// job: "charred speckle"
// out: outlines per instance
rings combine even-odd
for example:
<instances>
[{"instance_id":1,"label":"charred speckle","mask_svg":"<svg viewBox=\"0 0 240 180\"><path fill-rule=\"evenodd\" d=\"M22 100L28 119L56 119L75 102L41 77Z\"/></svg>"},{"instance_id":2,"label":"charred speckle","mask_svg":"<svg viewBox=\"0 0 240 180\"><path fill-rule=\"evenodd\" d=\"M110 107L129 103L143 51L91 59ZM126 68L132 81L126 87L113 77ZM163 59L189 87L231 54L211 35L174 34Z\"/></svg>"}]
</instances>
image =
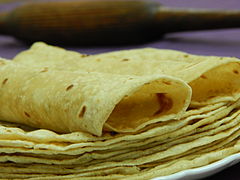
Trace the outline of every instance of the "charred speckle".
<instances>
[{"instance_id":1,"label":"charred speckle","mask_svg":"<svg viewBox=\"0 0 240 180\"><path fill-rule=\"evenodd\" d=\"M24 114L29 118L30 118L30 115L26 112L24 110Z\"/></svg>"},{"instance_id":2,"label":"charred speckle","mask_svg":"<svg viewBox=\"0 0 240 180\"><path fill-rule=\"evenodd\" d=\"M86 106L83 106L81 112L79 114L79 118L82 118L84 115L86 111Z\"/></svg>"},{"instance_id":3,"label":"charred speckle","mask_svg":"<svg viewBox=\"0 0 240 180\"><path fill-rule=\"evenodd\" d=\"M233 73L238 74L239 74L239 71L235 70L233 70Z\"/></svg>"},{"instance_id":4,"label":"charred speckle","mask_svg":"<svg viewBox=\"0 0 240 180\"><path fill-rule=\"evenodd\" d=\"M69 85L66 89L66 91L67 91L73 88L75 86L73 84Z\"/></svg>"},{"instance_id":5,"label":"charred speckle","mask_svg":"<svg viewBox=\"0 0 240 180\"><path fill-rule=\"evenodd\" d=\"M4 79L2 83L3 85L7 83L8 79L7 77L6 79Z\"/></svg>"},{"instance_id":6,"label":"charred speckle","mask_svg":"<svg viewBox=\"0 0 240 180\"><path fill-rule=\"evenodd\" d=\"M204 79L206 79L208 78L204 75L199 76Z\"/></svg>"},{"instance_id":7,"label":"charred speckle","mask_svg":"<svg viewBox=\"0 0 240 180\"><path fill-rule=\"evenodd\" d=\"M91 55L86 54L82 54L81 57L86 57Z\"/></svg>"}]
</instances>

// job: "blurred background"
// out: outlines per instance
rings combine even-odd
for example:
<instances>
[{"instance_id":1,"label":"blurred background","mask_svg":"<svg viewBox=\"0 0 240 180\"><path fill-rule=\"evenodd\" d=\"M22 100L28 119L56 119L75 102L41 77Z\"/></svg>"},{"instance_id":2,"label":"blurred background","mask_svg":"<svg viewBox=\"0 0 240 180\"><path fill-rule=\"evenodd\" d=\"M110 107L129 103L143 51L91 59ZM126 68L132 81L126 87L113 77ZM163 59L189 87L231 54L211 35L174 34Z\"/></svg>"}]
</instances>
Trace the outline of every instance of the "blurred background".
<instances>
[{"instance_id":1,"label":"blurred background","mask_svg":"<svg viewBox=\"0 0 240 180\"><path fill-rule=\"evenodd\" d=\"M144 43L132 45L106 46L97 46L91 47L77 46L73 46L69 45L64 47L68 49L79 51L79 52L89 54L93 54L111 51L116 50L149 47L180 50L192 53L206 55L233 56L240 57L240 29L236 28L234 29L226 29L203 31L172 33L167 34L161 39L156 39L151 42ZM153 0L159 2L163 5L168 7L183 8L227 9L230 10L240 10L240 0L198 0L200 1L184 0L179 1L173 0ZM0 35L0 56L7 58L11 58L21 51L28 48L30 44L26 44L10 36ZM11 10L20 5L27 2L38 2L42 0L17 0L0 0L0 13Z\"/></svg>"}]
</instances>

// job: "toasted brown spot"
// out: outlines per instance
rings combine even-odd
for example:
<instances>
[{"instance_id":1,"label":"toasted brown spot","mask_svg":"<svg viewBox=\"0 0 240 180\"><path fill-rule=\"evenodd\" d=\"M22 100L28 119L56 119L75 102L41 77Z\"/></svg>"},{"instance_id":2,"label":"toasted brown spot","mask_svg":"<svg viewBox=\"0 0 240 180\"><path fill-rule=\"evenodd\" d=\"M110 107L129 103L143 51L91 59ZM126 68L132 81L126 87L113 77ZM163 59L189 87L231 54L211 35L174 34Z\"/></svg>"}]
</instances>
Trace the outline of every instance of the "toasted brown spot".
<instances>
[{"instance_id":1,"label":"toasted brown spot","mask_svg":"<svg viewBox=\"0 0 240 180\"><path fill-rule=\"evenodd\" d=\"M13 132L9 129L7 129L6 132L10 133Z\"/></svg>"},{"instance_id":2,"label":"toasted brown spot","mask_svg":"<svg viewBox=\"0 0 240 180\"><path fill-rule=\"evenodd\" d=\"M82 54L81 57L86 57L91 55L86 54Z\"/></svg>"},{"instance_id":3,"label":"toasted brown spot","mask_svg":"<svg viewBox=\"0 0 240 180\"><path fill-rule=\"evenodd\" d=\"M84 115L86 111L86 106L83 106L80 113L79 114L79 118L82 118Z\"/></svg>"},{"instance_id":4,"label":"toasted brown spot","mask_svg":"<svg viewBox=\"0 0 240 180\"><path fill-rule=\"evenodd\" d=\"M43 70L39 71L42 72L47 72L48 70L48 68L46 67L44 67Z\"/></svg>"},{"instance_id":5,"label":"toasted brown spot","mask_svg":"<svg viewBox=\"0 0 240 180\"><path fill-rule=\"evenodd\" d=\"M125 61L129 61L129 59L125 59L127 58L121 60L124 62Z\"/></svg>"},{"instance_id":6,"label":"toasted brown spot","mask_svg":"<svg viewBox=\"0 0 240 180\"><path fill-rule=\"evenodd\" d=\"M238 74L239 74L239 71L237 70L233 70L233 73Z\"/></svg>"},{"instance_id":7,"label":"toasted brown spot","mask_svg":"<svg viewBox=\"0 0 240 180\"><path fill-rule=\"evenodd\" d=\"M204 75L199 76L204 79L206 79L208 78Z\"/></svg>"},{"instance_id":8,"label":"toasted brown spot","mask_svg":"<svg viewBox=\"0 0 240 180\"><path fill-rule=\"evenodd\" d=\"M5 62L0 61L0 65L5 65Z\"/></svg>"},{"instance_id":9,"label":"toasted brown spot","mask_svg":"<svg viewBox=\"0 0 240 180\"><path fill-rule=\"evenodd\" d=\"M2 83L3 85L7 83L8 79L7 77L6 79L4 79Z\"/></svg>"},{"instance_id":10,"label":"toasted brown spot","mask_svg":"<svg viewBox=\"0 0 240 180\"><path fill-rule=\"evenodd\" d=\"M171 82L169 81L165 81L163 80L162 82L167 85L171 85Z\"/></svg>"},{"instance_id":11,"label":"toasted brown spot","mask_svg":"<svg viewBox=\"0 0 240 180\"><path fill-rule=\"evenodd\" d=\"M190 56L187 54L184 55L185 59L186 58Z\"/></svg>"},{"instance_id":12,"label":"toasted brown spot","mask_svg":"<svg viewBox=\"0 0 240 180\"><path fill-rule=\"evenodd\" d=\"M30 118L30 115L26 112L24 110L24 114L29 118Z\"/></svg>"},{"instance_id":13,"label":"toasted brown spot","mask_svg":"<svg viewBox=\"0 0 240 180\"><path fill-rule=\"evenodd\" d=\"M171 109L173 105L173 103L171 99L167 97L166 97L165 93L157 93L156 95L158 99L160 106L159 110L154 113L153 116L159 115L160 113L165 112Z\"/></svg>"},{"instance_id":14,"label":"toasted brown spot","mask_svg":"<svg viewBox=\"0 0 240 180\"><path fill-rule=\"evenodd\" d=\"M67 91L73 88L75 86L73 84L69 85L66 89L66 91Z\"/></svg>"},{"instance_id":15,"label":"toasted brown spot","mask_svg":"<svg viewBox=\"0 0 240 180\"><path fill-rule=\"evenodd\" d=\"M102 60L100 59L96 59L97 62L100 62Z\"/></svg>"}]
</instances>

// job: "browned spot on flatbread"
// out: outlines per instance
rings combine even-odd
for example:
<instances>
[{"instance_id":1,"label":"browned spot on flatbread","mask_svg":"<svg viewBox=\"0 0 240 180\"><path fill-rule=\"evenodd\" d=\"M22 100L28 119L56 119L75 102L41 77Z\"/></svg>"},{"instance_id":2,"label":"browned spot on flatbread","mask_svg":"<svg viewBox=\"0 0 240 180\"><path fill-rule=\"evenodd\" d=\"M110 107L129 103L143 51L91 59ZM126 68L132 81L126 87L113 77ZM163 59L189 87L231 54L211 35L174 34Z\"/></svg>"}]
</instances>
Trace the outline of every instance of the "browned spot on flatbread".
<instances>
[{"instance_id":1,"label":"browned spot on flatbread","mask_svg":"<svg viewBox=\"0 0 240 180\"><path fill-rule=\"evenodd\" d=\"M208 78L204 75L199 76L203 79L207 79Z\"/></svg>"},{"instance_id":2,"label":"browned spot on flatbread","mask_svg":"<svg viewBox=\"0 0 240 180\"><path fill-rule=\"evenodd\" d=\"M73 84L69 85L66 89L66 91L68 91L74 87L74 85Z\"/></svg>"},{"instance_id":3,"label":"browned spot on flatbread","mask_svg":"<svg viewBox=\"0 0 240 180\"><path fill-rule=\"evenodd\" d=\"M233 73L238 74L239 74L239 71L237 70L233 70Z\"/></svg>"},{"instance_id":4,"label":"browned spot on flatbread","mask_svg":"<svg viewBox=\"0 0 240 180\"><path fill-rule=\"evenodd\" d=\"M9 78L6 78L2 81L2 85L5 85L7 83L8 79Z\"/></svg>"},{"instance_id":5,"label":"browned spot on flatbread","mask_svg":"<svg viewBox=\"0 0 240 180\"><path fill-rule=\"evenodd\" d=\"M101 59L96 59L96 62L101 62Z\"/></svg>"},{"instance_id":6,"label":"browned spot on flatbread","mask_svg":"<svg viewBox=\"0 0 240 180\"><path fill-rule=\"evenodd\" d=\"M126 58L121 60L124 62L128 61L130 60Z\"/></svg>"},{"instance_id":7,"label":"browned spot on flatbread","mask_svg":"<svg viewBox=\"0 0 240 180\"><path fill-rule=\"evenodd\" d=\"M83 106L80 113L79 114L79 118L82 118L84 115L86 111L86 106Z\"/></svg>"},{"instance_id":8,"label":"browned spot on flatbread","mask_svg":"<svg viewBox=\"0 0 240 180\"><path fill-rule=\"evenodd\" d=\"M30 114L24 111L24 114L29 118L30 118Z\"/></svg>"},{"instance_id":9,"label":"browned spot on flatbread","mask_svg":"<svg viewBox=\"0 0 240 180\"><path fill-rule=\"evenodd\" d=\"M173 105L173 103L171 99L167 97L165 93L157 93L156 95L158 99L160 107L160 109L156 111L153 115L154 116L158 115L163 112L165 112L171 109Z\"/></svg>"},{"instance_id":10,"label":"browned spot on flatbread","mask_svg":"<svg viewBox=\"0 0 240 180\"><path fill-rule=\"evenodd\" d=\"M184 55L185 59L186 58L190 56L187 54Z\"/></svg>"},{"instance_id":11,"label":"browned spot on flatbread","mask_svg":"<svg viewBox=\"0 0 240 180\"><path fill-rule=\"evenodd\" d=\"M87 57L91 55L86 54L82 54L81 57Z\"/></svg>"}]
</instances>

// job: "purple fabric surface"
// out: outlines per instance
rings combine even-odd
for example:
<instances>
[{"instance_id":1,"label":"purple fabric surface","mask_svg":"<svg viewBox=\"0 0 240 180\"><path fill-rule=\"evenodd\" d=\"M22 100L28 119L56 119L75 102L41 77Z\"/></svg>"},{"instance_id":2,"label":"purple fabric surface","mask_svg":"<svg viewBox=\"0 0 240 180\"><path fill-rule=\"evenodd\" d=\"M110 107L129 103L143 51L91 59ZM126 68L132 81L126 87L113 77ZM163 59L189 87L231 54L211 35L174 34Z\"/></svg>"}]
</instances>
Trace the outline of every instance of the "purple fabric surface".
<instances>
[{"instance_id":1,"label":"purple fabric surface","mask_svg":"<svg viewBox=\"0 0 240 180\"><path fill-rule=\"evenodd\" d=\"M240 58L240 29L230 29L228 30L219 30L205 31L191 32L168 34L164 39L158 40L154 42L138 45L130 46L106 47L92 47L94 48L86 47L88 48L80 47L65 47L65 48L78 51L82 53L93 54L110 51L123 49L127 49L147 47L154 47L159 48L180 50L192 53L203 55L233 56ZM189 0L155 0L160 2L166 6L173 7L182 7L205 8L235 9L240 9L240 0L201 0L197 1ZM0 56L6 58L11 58L21 51L30 47L18 41L11 37L4 36L0 36ZM240 179L240 173L238 172L240 169L240 163L234 166L204 180L235 180ZM6 5L0 4L0 11L3 11L10 7L14 6L14 2L12 5Z\"/></svg>"}]
</instances>

